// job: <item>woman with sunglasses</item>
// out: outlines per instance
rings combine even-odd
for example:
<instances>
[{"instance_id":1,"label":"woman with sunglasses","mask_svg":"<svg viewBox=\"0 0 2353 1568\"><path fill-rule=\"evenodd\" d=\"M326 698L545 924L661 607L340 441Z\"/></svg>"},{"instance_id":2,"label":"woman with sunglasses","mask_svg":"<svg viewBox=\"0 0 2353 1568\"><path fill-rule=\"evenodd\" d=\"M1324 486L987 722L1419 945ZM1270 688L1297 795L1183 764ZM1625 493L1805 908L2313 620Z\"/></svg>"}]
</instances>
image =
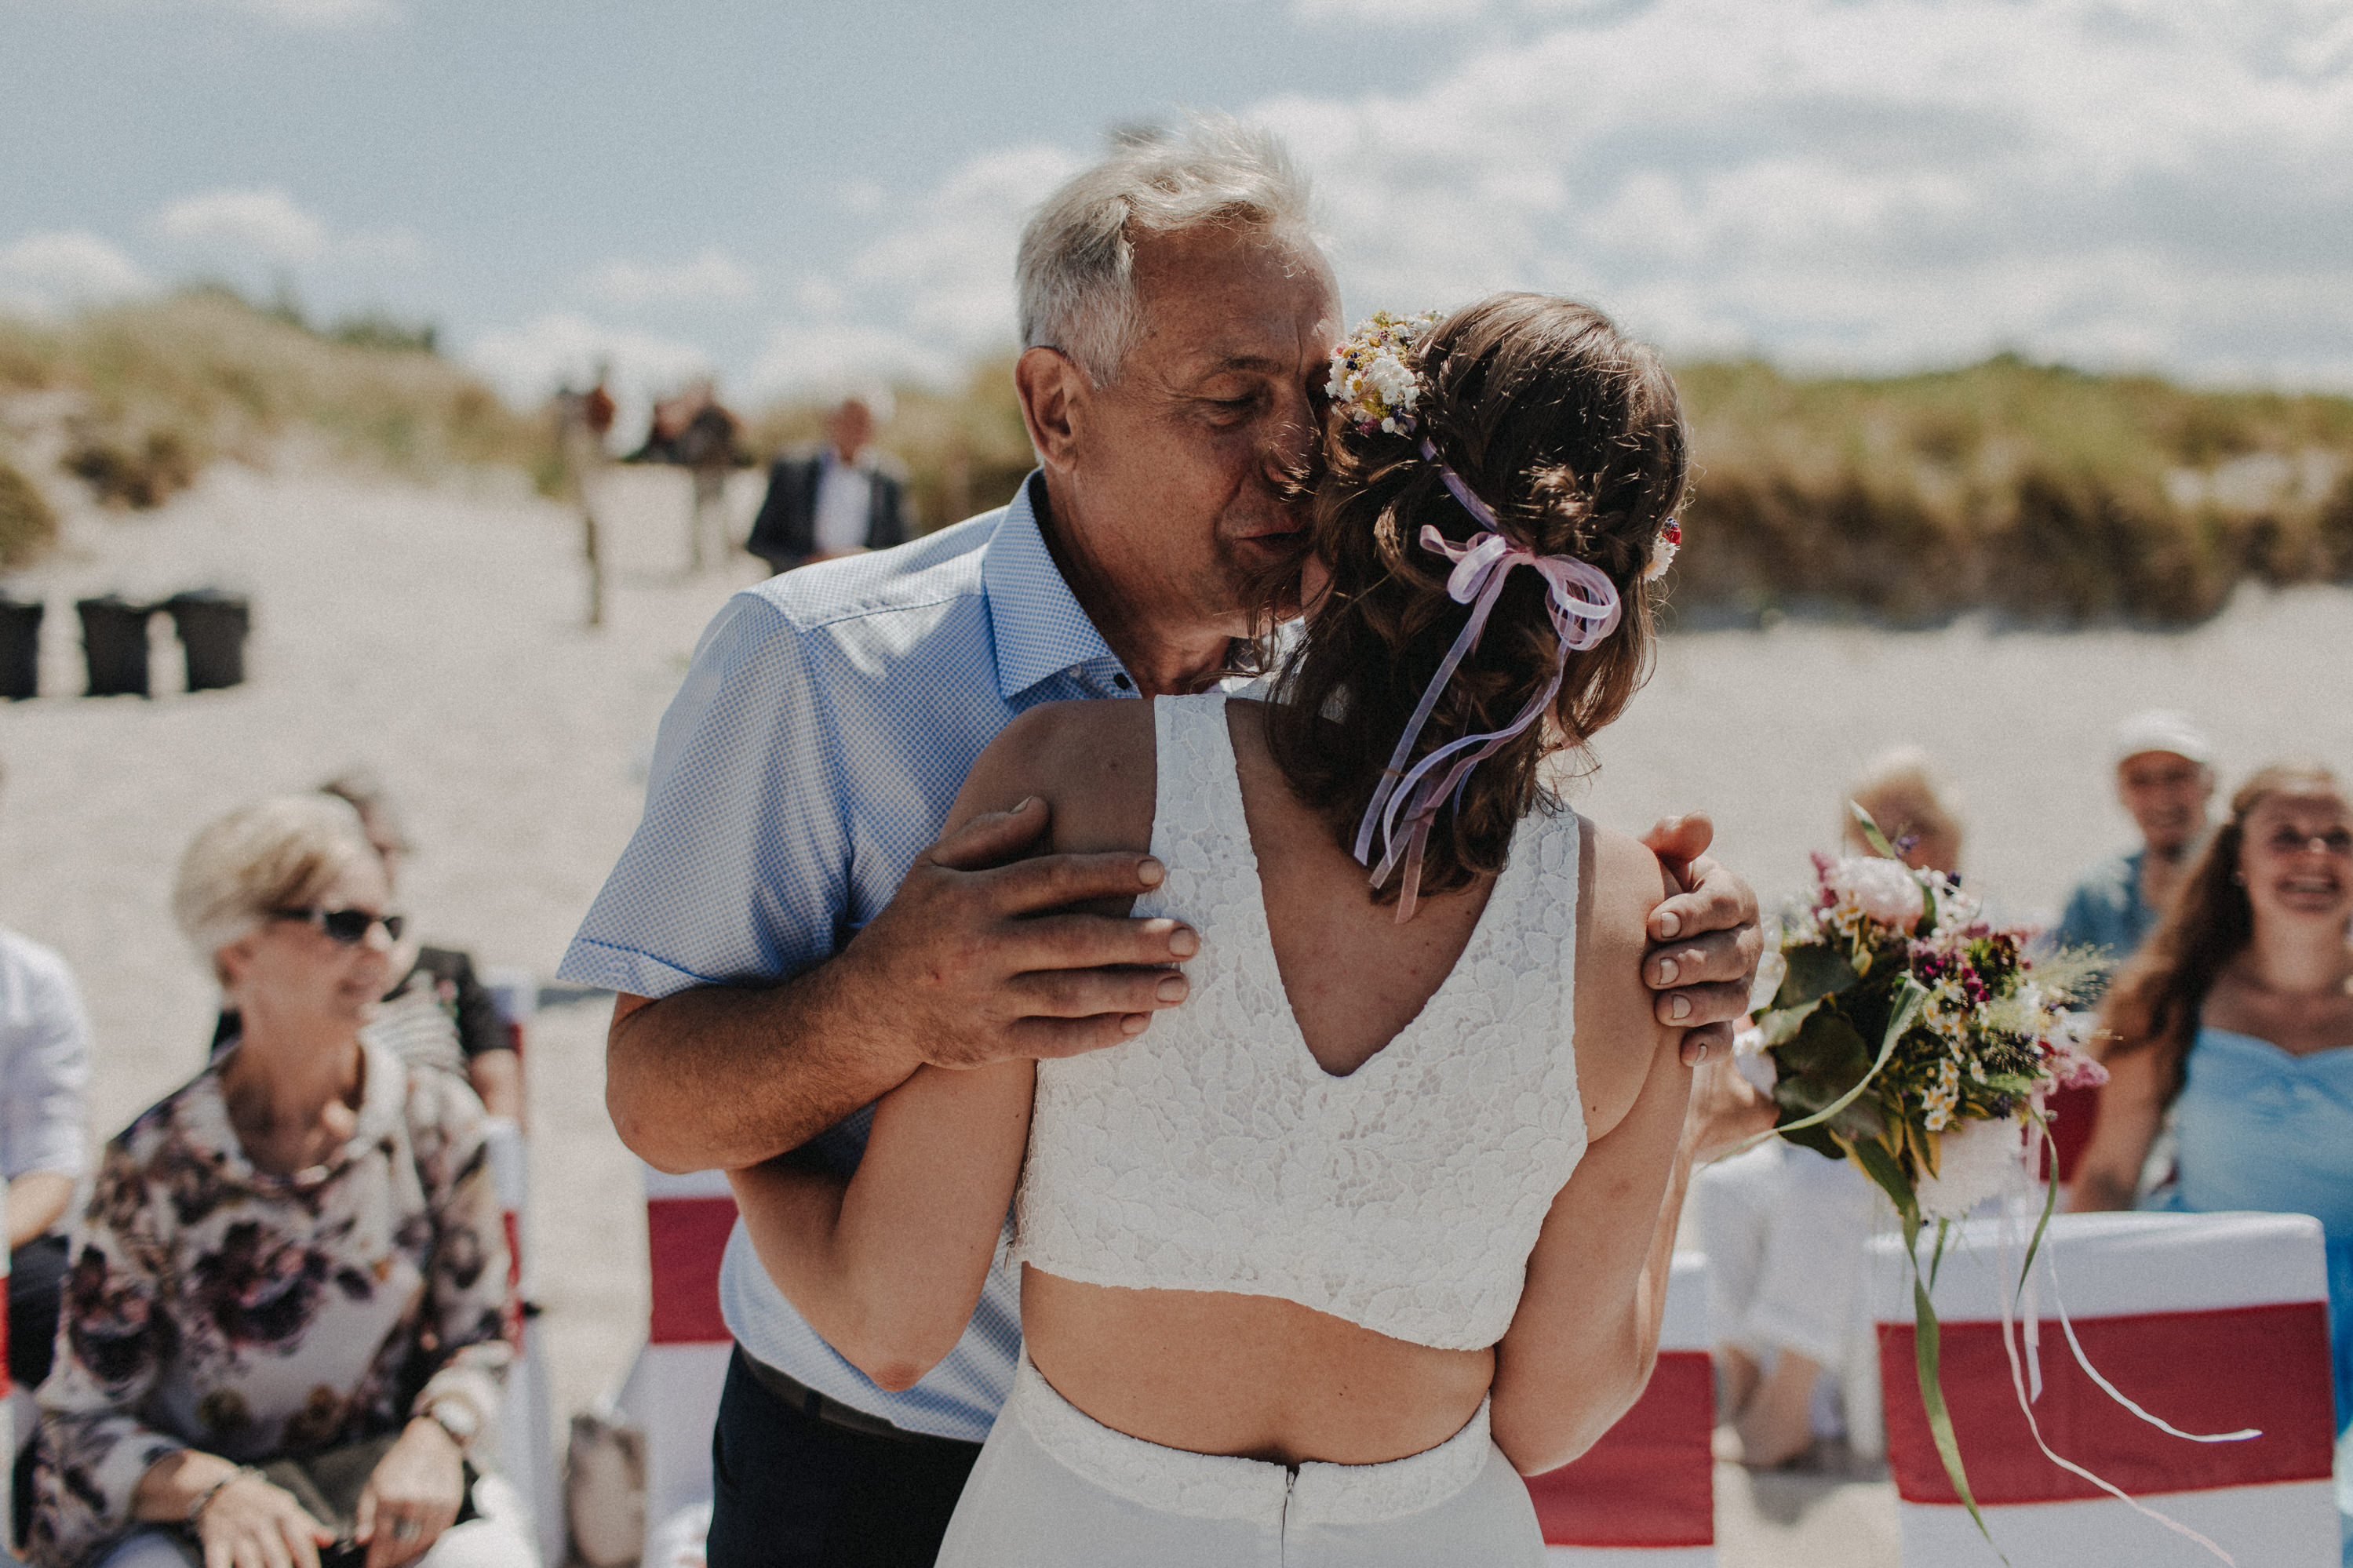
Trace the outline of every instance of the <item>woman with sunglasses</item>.
<instances>
[{"instance_id":1,"label":"woman with sunglasses","mask_svg":"<svg viewBox=\"0 0 2353 1568\"><path fill-rule=\"evenodd\" d=\"M243 1020L237 1045L110 1142L73 1247L57 1368L41 1389L27 1554L45 1568L317 1568L323 1556L359 1567L527 1565L535 1555L511 1517L499 1517L503 1488L471 1488L470 1445L497 1408L508 1352L508 1251L484 1150L481 1105L456 1075L417 1069L361 1035L386 987L400 919L388 911L384 870L348 805L313 795L274 800L226 816L200 833L181 864L174 912Z\"/></svg>"}]
</instances>

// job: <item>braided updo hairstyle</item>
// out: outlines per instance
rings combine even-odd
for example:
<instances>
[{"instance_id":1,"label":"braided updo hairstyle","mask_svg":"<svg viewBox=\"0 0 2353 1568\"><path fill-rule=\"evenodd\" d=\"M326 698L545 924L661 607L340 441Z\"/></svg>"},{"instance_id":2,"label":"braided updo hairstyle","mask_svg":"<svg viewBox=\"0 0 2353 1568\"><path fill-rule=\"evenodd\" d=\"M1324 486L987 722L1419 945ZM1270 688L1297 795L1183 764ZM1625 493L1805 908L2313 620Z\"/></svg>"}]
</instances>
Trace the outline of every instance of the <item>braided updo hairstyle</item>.
<instances>
[{"instance_id":1,"label":"braided updo hairstyle","mask_svg":"<svg viewBox=\"0 0 2353 1568\"><path fill-rule=\"evenodd\" d=\"M1269 714L1271 753L1297 798L1315 805L1345 847L1379 784L1390 752L1470 612L1447 592L1451 563L1419 544L1424 523L1461 543L1483 532L1419 449L1422 437L1493 510L1508 538L1541 554L1575 554L1607 574L1624 603L1620 623L1593 649L1569 653L1561 689L1545 717L1471 771L1456 807L1441 807L1424 852L1420 894L1451 891L1503 868L1516 824L1534 809L1558 809L1539 778L1539 763L1556 749L1583 752L1591 736L1619 715L1648 674L1653 624L1644 577L1659 531L1681 505L1687 477L1686 439L1672 384L1655 354L1592 308L1556 297L1508 292L1470 305L1438 324L1419 345L1420 390L1412 434L1361 431L1335 409L1326 423L1327 468L1312 496L1311 542L1330 583L1312 605L1309 628L1280 663ZM1480 641L1447 686L1406 765L1457 737L1503 728L1546 686L1560 654L1540 574L1524 569L1511 573ZM1373 892L1381 904L1398 897L1398 877Z\"/></svg>"}]
</instances>

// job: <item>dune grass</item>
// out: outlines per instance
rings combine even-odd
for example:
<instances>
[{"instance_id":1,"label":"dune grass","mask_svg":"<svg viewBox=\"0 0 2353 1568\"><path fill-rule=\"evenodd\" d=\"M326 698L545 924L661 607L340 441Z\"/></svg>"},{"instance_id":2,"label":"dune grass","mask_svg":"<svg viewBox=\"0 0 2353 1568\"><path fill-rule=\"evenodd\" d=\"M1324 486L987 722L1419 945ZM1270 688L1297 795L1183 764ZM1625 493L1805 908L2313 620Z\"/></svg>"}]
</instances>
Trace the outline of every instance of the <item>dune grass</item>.
<instances>
[{"instance_id":1,"label":"dune grass","mask_svg":"<svg viewBox=\"0 0 2353 1568\"><path fill-rule=\"evenodd\" d=\"M1689 364L1676 371L1693 437L1695 479L1685 517L1688 544L1668 583L1672 624L1751 623L1782 614L1860 617L1885 625L1928 625L1979 609L2027 625L2193 625L2218 611L2239 582L2353 581L2353 398L2197 390L2145 376L2097 376L2004 355L1964 369L1891 378L1801 377L1754 362ZM957 397L906 393L882 442L907 462L927 528L1004 501L1031 463L1007 363L979 369ZM753 423L754 447L817 436L818 409L774 409Z\"/></svg>"},{"instance_id":2,"label":"dune grass","mask_svg":"<svg viewBox=\"0 0 2353 1568\"><path fill-rule=\"evenodd\" d=\"M1693 363L1677 369L1695 456L1685 550L1668 583L1674 624L1703 625L1798 613L1920 626L1980 609L2025 624L2189 625L2213 615L2239 583L2353 582L2353 397L2187 389L2149 376L2100 376L2002 356L1963 369L1889 378L1799 377L1757 362ZM458 465L512 465L548 486L556 474L549 414L517 412L436 349L432 330L375 316L315 328L289 302L257 307L220 289L199 288L48 325L0 319L0 394L62 389L75 400L65 467L113 505L154 505L220 456L263 463L290 439L340 459L420 476ZM903 387L881 443L906 466L919 525L930 529L1004 502L1032 464L1008 360L981 364L954 394ZM36 488L0 484L0 566L24 559L53 530ZM821 408L785 404L752 416L742 444L759 458L818 436Z\"/></svg>"},{"instance_id":3,"label":"dune grass","mask_svg":"<svg viewBox=\"0 0 2353 1568\"><path fill-rule=\"evenodd\" d=\"M280 443L295 438L322 447L330 458L419 476L459 465L502 464L535 469L549 442L546 420L513 412L472 374L432 352L430 331L373 317L314 331L289 308L258 308L224 289L197 287L166 298L92 311L57 324L0 317L0 396L40 390L71 395L66 468L110 504L136 508L157 504L220 457L265 464Z\"/></svg>"}]
</instances>

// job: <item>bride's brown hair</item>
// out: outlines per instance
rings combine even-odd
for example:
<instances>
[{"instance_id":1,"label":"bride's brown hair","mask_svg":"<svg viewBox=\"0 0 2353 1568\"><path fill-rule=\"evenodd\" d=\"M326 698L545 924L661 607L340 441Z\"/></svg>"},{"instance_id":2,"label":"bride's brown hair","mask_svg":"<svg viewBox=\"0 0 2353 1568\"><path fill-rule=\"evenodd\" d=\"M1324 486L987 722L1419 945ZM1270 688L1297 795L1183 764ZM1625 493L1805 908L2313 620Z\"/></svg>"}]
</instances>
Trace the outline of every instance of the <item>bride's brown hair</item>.
<instances>
[{"instance_id":1,"label":"bride's brown hair","mask_svg":"<svg viewBox=\"0 0 2353 1568\"><path fill-rule=\"evenodd\" d=\"M1648 674L1653 619L1644 576L1660 531L1680 506L1687 479L1686 439L1672 384L1655 354L1590 307L1551 296L1509 292L1457 310L1422 341L1413 433L1361 432L1335 409L1326 422L1327 468L1313 494L1311 542L1330 583L1312 606L1311 628L1280 662L1269 719L1272 755L1296 796L1314 806L1348 847L1399 736L1470 612L1447 592L1451 563L1419 544L1425 523L1460 543L1482 532L1419 448L1422 437L1493 510L1507 538L1538 553L1576 555L1608 575L1624 604L1620 623L1594 648L1568 654L1562 686L1544 718L1472 770L1457 803L1440 810L1425 850L1419 892L1444 893L1501 870L1520 818L1559 805L1539 780L1539 762L1562 747L1582 752L1592 735L1617 717ZM1406 764L1462 735L1502 729L1544 689L1561 655L1537 572L1512 572L1478 645L1451 679ZM1401 890L1394 877L1372 896L1387 903Z\"/></svg>"}]
</instances>

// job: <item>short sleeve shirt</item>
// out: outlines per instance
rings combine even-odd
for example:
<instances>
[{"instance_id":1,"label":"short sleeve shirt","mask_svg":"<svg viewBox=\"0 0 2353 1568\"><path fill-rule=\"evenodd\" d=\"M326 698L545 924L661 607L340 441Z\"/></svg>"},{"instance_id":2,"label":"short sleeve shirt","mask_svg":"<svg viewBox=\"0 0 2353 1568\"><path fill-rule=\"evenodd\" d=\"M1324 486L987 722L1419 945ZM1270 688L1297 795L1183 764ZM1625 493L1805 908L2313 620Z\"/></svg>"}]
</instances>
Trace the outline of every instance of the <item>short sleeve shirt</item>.
<instances>
[{"instance_id":1,"label":"short sleeve shirt","mask_svg":"<svg viewBox=\"0 0 2353 1568\"><path fill-rule=\"evenodd\" d=\"M90 1072L88 1025L80 997L66 962L56 952L13 931L0 929L0 1179L10 1180L35 1171L80 1176L86 1164L85 1096Z\"/></svg>"},{"instance_id":2,"label":"short sleeve shirt","mask_svg":"<svg viewBox=\"0 0 2353 1568\"><path fill-rule=\"evenodd\" d=\"M1034 472L1011 504L896 549L797 570L735 595L709 626L659 730L642 822L570 946L560 973L568 981L658 998L700 984L767 982L798 973L830 957L890 900L917 855L935 841L967 771L989 741L1019 712L1050 700L1134 695L1134 683L1060 576L1037 521L1043 477ZM720 1285L725 1321L745 1351L820 1393L915 1432L974 1441L984 1437L1010 1387L1019 1343L1017 1278L995 1268L957 1347L911 1390L884 1392L824 1342L769 1280L739 1223L728 1247ZM844 1172L855 1168L871 1121L871 1108L814 1141L813 1151Z\"/></svg>"},{"instance_id":3,"label":"short sleeve shirt","mask_svg":"<svg viewBox=\"0 0 2353 1568\"><path fill-rule=\"evenodd\" d=\"M2146 849L2105 859L2088 870L2070 894L2060 923L2051 935L2053 942L2060 947L2099 949L2112 966L2132 956L2154 928L2160 913L2143 900L2141 876Z\"/></svg>"}]
</instances>

